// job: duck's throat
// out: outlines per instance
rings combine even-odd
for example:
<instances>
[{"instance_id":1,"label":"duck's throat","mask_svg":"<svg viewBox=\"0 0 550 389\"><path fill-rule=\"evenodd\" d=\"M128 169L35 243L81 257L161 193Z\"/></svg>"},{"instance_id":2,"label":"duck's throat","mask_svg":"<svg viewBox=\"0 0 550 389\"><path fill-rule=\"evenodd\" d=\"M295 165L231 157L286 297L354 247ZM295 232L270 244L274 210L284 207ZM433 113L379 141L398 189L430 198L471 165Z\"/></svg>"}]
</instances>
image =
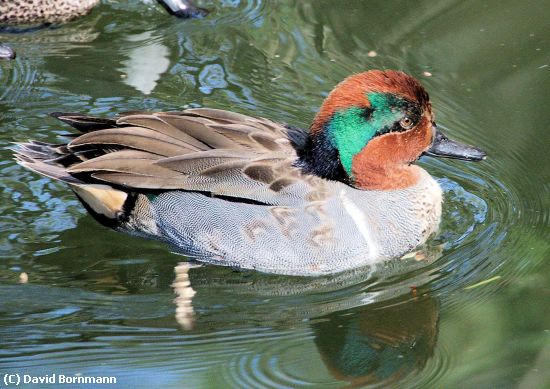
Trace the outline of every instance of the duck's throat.
<instances>
[{"instance_id":1,"label":"duck's throat","mask_svg":"<svg viewBox=\"0 0 550 389\"><path fill-rule=\"evenodd\" d=\"M354 178L353 184L358 188L366 190L397 190L407 188L417 184L421 175L419 166L410 165L394 164L382 165L369 160L361 161L360 153L354 160L353 174Z\"/></svg>"},{"instance_id":2,"label":"duck's throat","mask_svg":"<svg viewBox=\"0 0 550 389\"><path fill-rule=\"evenodd\" d=\"M352 163L352 173L354 185L359 188L374 190L397 190L407 188L417 184L421 177L423 171L420 167L411 165L429 145L429 137L425 137L421 131L409 131L404 133L390 133L373 138L359 153L354 155Z\"/></svg>"}]
</instances>

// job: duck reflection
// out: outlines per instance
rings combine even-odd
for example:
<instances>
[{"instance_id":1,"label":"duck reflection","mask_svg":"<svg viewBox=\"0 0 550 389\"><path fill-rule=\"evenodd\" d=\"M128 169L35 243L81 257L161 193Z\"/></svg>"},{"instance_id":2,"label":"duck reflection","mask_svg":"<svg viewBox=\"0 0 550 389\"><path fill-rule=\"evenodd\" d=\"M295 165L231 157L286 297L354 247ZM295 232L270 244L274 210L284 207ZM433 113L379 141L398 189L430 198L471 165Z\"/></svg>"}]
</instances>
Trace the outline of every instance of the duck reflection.
<instances>
[{"instance_id":1,"label":"duck reflection","mask_svg":"<svg viewBox=\"0 0 550 389\"><path fill-rule=\"evenodd\" d=\"M333 313L324 317L325 320L318 321L312 326L315 333L315 343L325 364L335 378L349 382L353 386L380 383L389 384L398 380L416 370L421 370L432 355L437 340L439 311L438 305L434 299L427 297L409 299L410 295L401 298L360 307L347 311Z\"/></svg>"},{"instance_id":2,"label":"duck reflection","mask_svg":"<svg viewBox=\"0 0 550 389\"><path fill-rule=\"evenodd\" d=\"M408 294L392 299L335 312L313 319L311 326L315 335L314 342L323 361L332 375L337 379L348 382L353 386L361 386L369 384L390 384L415 371L421 370L432 355L436 344L438 329L439 311L437 301L427 296L415 297ZM176 277L172 285L177 296L174 301L176 305L176 320L185 329L192 329L194 318L192 300L195 292L189 280L189 270L194 266L187 263L180 263L175 269Z\"/></svg>"}]
</instances>

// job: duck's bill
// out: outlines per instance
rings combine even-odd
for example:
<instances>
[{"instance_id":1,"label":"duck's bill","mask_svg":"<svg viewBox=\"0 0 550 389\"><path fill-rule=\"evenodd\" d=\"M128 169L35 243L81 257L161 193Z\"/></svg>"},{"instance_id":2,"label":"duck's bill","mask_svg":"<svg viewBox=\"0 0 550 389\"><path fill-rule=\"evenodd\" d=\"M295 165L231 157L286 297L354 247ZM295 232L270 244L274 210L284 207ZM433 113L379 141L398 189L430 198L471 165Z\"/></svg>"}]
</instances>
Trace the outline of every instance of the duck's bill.
<instances>
[{"instance_id":1,"label":"duck's bill","mask_svg":"<svg viewBox=\"0 0 550 389\"><path fill-rule=\"evenodd\" d=\"M435 134L432 146L423 154L426 155L436 157L449 158L470 161L480 161L486 158L486 153L482 150L476 147L464 144L448 139L441 131L434 127Z\"/></svg>"},{"instance_id":2,"label":"duck's bill","mask_svg":"<svg viewBox=\"0 0 550 389\"><path fill-rule=\"evenodd\" d=\"M191 18L200 18L205 17L209 12L205 9L197 7L189 0L157 0L168 12L178 17L186 19Z\"/></svg>"}]
</instances>

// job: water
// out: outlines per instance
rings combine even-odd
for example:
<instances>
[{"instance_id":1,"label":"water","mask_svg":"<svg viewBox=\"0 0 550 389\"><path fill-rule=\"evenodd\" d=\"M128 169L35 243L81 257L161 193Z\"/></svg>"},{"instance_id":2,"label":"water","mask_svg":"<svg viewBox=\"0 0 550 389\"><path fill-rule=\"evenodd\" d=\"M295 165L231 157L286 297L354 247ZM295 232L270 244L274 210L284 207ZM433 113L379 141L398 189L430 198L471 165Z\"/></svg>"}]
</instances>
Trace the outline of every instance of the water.
<instances>
[{"instance_id":1,"label":"water","mask_svg":"<svg viewBox=\"0 0 550 389\"><path fill-rule=\"evenodd\" d=\"M277 2L214 0L201 3L214 12L203 20L183 21L167 16L159 6L137 2L105 2L86 17L65 26L16 35L0 34L0 41L10 42L18 53L17 61L0 63L0 187L0 373L110 375L117 377L118 385L137 387L340 387L348 385L372 387L500 387L543 388L550 387L549 245L550 232L548 103L550 65L547 2L475 1L412 2L362 1L293 1ZM431 94L438 122L453 137L488 150L489 160L478 164L428 159L419 162L439 180L445 192L444 217L440 233L422 251L426 261L406 260L323 278L291 278L212 267L190 268L189 276L194 295L187 317L175 319L174 269L182 260L161 244L114 233L93 222L66 187L16 166L8 149L10 142L27 140L58 141L65 128L47 114L58 110L105 116L130 110L170 110L194 105L238 110L306 127L329 89L348 74L374 68L398 68L418 77ZM30 276L27 284L18 283L22 271Z\"/></svg>"}]
</instances>

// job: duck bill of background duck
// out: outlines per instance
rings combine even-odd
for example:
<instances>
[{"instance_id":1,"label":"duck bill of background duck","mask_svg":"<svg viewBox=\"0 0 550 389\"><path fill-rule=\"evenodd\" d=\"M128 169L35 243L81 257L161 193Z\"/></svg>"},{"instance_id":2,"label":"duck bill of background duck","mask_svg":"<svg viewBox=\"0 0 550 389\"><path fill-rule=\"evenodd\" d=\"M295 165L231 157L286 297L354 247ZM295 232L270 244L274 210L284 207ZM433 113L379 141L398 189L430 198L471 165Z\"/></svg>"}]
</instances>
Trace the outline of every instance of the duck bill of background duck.
<instances>
[{"instance_id":1,"label":"duck bill of background duck","mask_svg":"<svg viewBox=\"0 0 550 389\"><path fill-rule=\"evenodd\" d=\"M486 158L486 153L482 150L474 146L468 145L449 139L435 126L433 126L434 137L432 145L428 150L424 152L424 155L435 157L449 158L470 161L480 161Z\"/></svg>"},{"instance_id":2,"label":"duck bill of background duck","mask_svg":"<svg viewBox=\"0 0 550 389\"><path fill-rule=\"evenodd\" d=\"M202 18L209 14L208 10L198 7L193 4L191 0L157 0L169 13L183 19L196 18Z\"/></svg>"}]
</instances>

